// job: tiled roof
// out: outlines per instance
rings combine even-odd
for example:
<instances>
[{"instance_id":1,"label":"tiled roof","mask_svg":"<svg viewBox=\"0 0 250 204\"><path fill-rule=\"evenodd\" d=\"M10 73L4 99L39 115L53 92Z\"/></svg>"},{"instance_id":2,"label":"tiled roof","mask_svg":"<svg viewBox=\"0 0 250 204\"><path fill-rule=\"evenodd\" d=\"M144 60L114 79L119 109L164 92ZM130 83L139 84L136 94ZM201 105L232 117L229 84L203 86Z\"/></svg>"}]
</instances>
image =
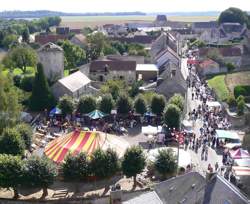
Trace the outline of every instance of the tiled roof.
<instances>
[{"instance_id":1,"label":"tiled roof","mask_svg":"<svg viewBox=\"0 0 250 204\"><path fill-rule=\"evenodd\" d=\"M67 39L67 35L63 35L51 34L41 34L43 35L39 34L41 35L36 35L35 38L35 42L40 44L42 45L50 42L54 43L58 41L59 40L63 40Z\"/></svg>"},{"instance_id":2,"label":"tiled roof","mask_svg":"<svg viewBox=\"0 0 250 204\"><path fill-rule=\"evenodd\" d=\"M53 43L49 42L45 44L38 49L38 52L45 51L63 51L63 49L59 46Z\"/></svg>"},{"instance_id":3,"label":"tiled roof","mask_svg":"<svg viewBox=\"0 0 250 204\"><path fill-rule=\"evenodd\" d=\"M215 21L211 21L209 22L197 22L193 23L193 27L196 28L201 28L205 29L216 28L218 25L219 24Z\"/></svg>"},{"instance_id":4,"label":"tiled roof","mask_svg":"<svg viewBox=\"0 0 250 204\"><path fill-rule=\"evenodd\" d=\"M206 68L211 65L217 65L219 64L211 59L208 59L203 61L198 65L202 68Z\"/></svg>"},{"instance_id":5,"label":"tiled roof","mask_svg":"<svg viewBox=\"0 0 250 204\"><path fill-rule=\"evenodd\" d=\"M113 60L115 61L109 60L95 60L97 61L92 61L90 65L90 72L102 71L105 72L105 69L115 71L135 71L136 69L136 61L121 61Z\"/></svg>"}]
</instances>

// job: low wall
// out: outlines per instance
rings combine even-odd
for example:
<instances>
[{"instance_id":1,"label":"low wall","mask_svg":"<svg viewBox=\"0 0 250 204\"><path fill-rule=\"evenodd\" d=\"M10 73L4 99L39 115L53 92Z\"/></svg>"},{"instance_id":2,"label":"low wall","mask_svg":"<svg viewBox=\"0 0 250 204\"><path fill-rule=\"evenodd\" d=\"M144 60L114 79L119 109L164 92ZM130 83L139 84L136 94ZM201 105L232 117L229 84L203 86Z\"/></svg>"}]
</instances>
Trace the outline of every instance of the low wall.
<instances>
[{"instance_id":1,"label":"low wall","mask_svg":"<svg viewBox=\"0 0 250 204\"><path fill-rule=\"evenodd\" d=\"M230 123L231 123L233 128L240 128L245 126L246 124L246 114L242 116L239 116L231 114L228 110L228 109L226 110L228 119Z\"/></svg>"}]
</instances>

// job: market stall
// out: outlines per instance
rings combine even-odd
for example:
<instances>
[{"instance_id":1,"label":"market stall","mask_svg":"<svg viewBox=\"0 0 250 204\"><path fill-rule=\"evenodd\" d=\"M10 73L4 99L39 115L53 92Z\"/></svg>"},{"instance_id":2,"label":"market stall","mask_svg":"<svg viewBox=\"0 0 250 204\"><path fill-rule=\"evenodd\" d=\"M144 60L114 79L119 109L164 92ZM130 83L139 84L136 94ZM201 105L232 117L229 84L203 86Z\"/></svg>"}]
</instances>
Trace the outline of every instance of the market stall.
<instances>
[{"instance_id":1,"label":"market stall","mask_svg":"<svg viewBox=\"0 0 250 204\"><path fill-rule=\"evenodd\" d=\"M250 159L250 155L248 151L246 150L244 150L241 148L238 149L234 151L231 151L230 154L233 160L234 159Z\"/></svg>"},{"instance_id":2,"label":"market stall","mask_svg":"<svg viewBox=\"0 0 250 204\"><path fill-rule=\"evenodd\" d=\"M225 130L216 130L216 138L220 140L220 143L222 143L224 148L225 147L227 146L225 145L233 144L239 146L241 146L241 142L239 137L237 133L233 131Z\"/></svg>"},{"instance_id":3,"label":"market stall","mask_svg":"<svg viewBox=\"0 0 250 204\"><path fill-rule=\"evenodd\" d=\"M125 152L125 150L129 147L129 143L127 141L120 137L109 134L106 134L102 132L86 131L80 131L76 130L76 131L70 133L66 135L59 137L52 141L45 147L44 154L53 161L57 163L62 163L68 153L75 155L81 152L85 152L89 155L95 151L96 149L100 148L104 150L110 148L114 149L117 153L119 157L122 157Z\"/></svg>"}]
</instances>

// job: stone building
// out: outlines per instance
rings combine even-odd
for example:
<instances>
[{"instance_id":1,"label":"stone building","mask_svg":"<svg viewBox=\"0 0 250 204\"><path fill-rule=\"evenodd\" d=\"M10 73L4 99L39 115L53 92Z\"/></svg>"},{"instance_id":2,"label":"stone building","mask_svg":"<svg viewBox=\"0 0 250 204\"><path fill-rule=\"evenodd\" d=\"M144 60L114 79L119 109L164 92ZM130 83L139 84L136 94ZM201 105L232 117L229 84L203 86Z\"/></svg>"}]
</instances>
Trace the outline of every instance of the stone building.
<instances>
[{"instance_id":1,"label":"stone building","mask_svg":"<svg viewBox=\"0 0 250 204\"><path fill-rule=\"evenodd\" d=\"M64 74L64 52L62 48L52 43L48 43L44 45L39 49L38 50L38 54L39 62L42 63L44 70L45 75L49 81L55 81L58 79L62 78Z\"/></svg>"},{"instance_id":2,"label":"stone building","mask_svg":"<svg viewBox=\"0 0 250 204\"><path fill-rule=\"evenodd\" d=\"M129 61L109 60L95 60L90 63L89 71L89 75L92 80L97 81L104 82L108 80L123 80L127 83L129 84L133 83L136 79L136 61Z\"/></svg>"}]
</instances>

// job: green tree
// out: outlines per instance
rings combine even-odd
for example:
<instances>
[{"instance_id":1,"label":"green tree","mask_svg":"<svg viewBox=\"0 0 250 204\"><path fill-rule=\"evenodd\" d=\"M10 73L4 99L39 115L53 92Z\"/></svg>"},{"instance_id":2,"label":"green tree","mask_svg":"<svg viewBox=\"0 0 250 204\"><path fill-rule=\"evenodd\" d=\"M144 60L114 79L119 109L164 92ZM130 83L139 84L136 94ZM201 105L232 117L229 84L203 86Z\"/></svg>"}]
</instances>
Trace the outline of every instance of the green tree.
<instances>
[{"instance_id":1,"label":"green tree","mask_svg":"<svg viewBox=\"0 0 250 204\"><path fill-rule=\"evenodd\" d=\"M162 95L154 95L152 98L151 105L151 109L153 113L157 115L161 115L162 114L165 107L166 101L164 96Z\"/></svg>"},{"instance_id":2,"label":"green tree","mask_svg":"<svg viewBox=\"0 0 250 204\"><path fill-rule=\"evenodd\" d=\"M13 48L6 56L3 62L4 62L6 67L13 69L13 68L17 68L21 69L23 73L26 73L26 70L27 66L32 66L33 68L36 64L37 62L37 55L35 51L31 48L26 46L20 46Z\"/></svg>"},{"instance_id":3,"label":"green tree","mask_svg":"<svg viewBox=\"0 0 250 204\"><path fill-rule=\"evenodd\" d=\"M229 72L231 72L235 69L235 65L231 63L227 63L226 66Z\"/></svg>"},{"instance_id":4,"label":"green tree","mask_svg":"<svg viewBox=\"0 0 250 204\"><path fill-rule=\"evenodd\" d=\"M103 86L102 84L101 91L104 94L111 94L114 100L118 100L117 99L120 93L125 92L127 92L127 87L124 81L120 80L108 80Z\"/></svg>"},{"instance_id":5,"label":"green tree","mask_svg":"<svg viewBox=\"0 0 250 204\"><path fill-rule=\"evenodd\" d=\"M180 126L181 110L177 106L173 104L169 104L169 106L168 104L164 113L164 119L165 123L169 126L167 127L176 128L178 129Z\"/></svg>"},{"instance_id":6,"label":"green tree","mask_svg":"<svg viewBox=\"0 0 250 204\"><path fill-rule=\"evenodd\" d=\"M96 177L99 178L107 178L114 175L117 171L119 166L118 165L118 158L117 153L110 149L109 148L106 152L100 149L97 149L91 156L91 163L90 161L91 170Z\"/></svg>"},{"instance_id":7,"label":"green tree","mask_svg":"<svg viewBox=\"0 0 250 204\"><path fill-rule=\"evenodd\" d=\"M88 52L88 58L89 58L93 60L98 59L96 58L100 57L100 56L104 49L105 43L106 45L106 37L100 32L96 32L98 33L92 34L87 36L87 42L89 43Z\"/></svg>"},{"instance_id":8,"label":"green tree","mask_svg":"<svg viewBox=\"0 0 250 204\"><path fill-rule=\"evenodd\" d=\"M247 12L245 12L238 8L231 7L222 12L221 13L218 20L219 23L234 22L239 23L243 25L245 22L249 27L249 21Z\"/></svg>"},{"instance_id":9,"label":"green tree","mask_svg":"<svg viewBox=\"0 0 250 204\"><path fill-rule=\"evenodd\" d=\"M229 109L230 108L236 107L237 103L235 97L232 95L230 95L227 100L227 104L229 105Z\"/></svg>"},{"instance_id":10,"label":"green tree","mask_svg":"<svg viewBox=\"0 0 250 204\"><path fill-rule=\"evenodd\" d=\"M176 171L178 166L177 163L177 158L174 154L172 149L166 149L168 150L163 149L165 150L159 150L155 160L154 165L157 171L158 171L165 179L167 175L173 175Z\"/></svg>"},{"instance_id":11,"label":"green tree","mask_svg":"<svg viewBox=\"0 0 250 204\"><path fill-rule=\"evenodd\" d=\"M134 108L136 111L138 113L142 115L147 112L146 102L143 96L141 95L139 95L135 100L134 104Z\"/></svg>"},{"instance_id":12,"label":"green tree","mask_svg":"<svg viewBox=\"0 0 250 204\"><path fill-rule=\"evenodd\" d=\"M97 106L95 98L91 96L84 96L82 97L81 97L78 103L78 109L77 107L78 111L82 114L85 114L90 112L96 109Z\"/></svg>"},{"instance_id":13,"label":"green tree","mask_svg":"<svg viewBox=\"0 0 250 204\"><path fill-rule=\"evenodd\" d=\"M82 152L79 154L74 156L70 154L65 158L65 162L62 164L62 168L64 177L64 179L71 181L75 181L83 179L85 179L89 176L90 172L89 161L87 157L86 153Z\"/></svg>"},{"instance_id":14,"label":"green tree","mask_svg":"<svg viewBox=\"0 0 250 204\"><path fill-rule=\"evenodd\" d=\"M2 71L0 66L0 135L2 131L5 127L6 127L15 125L18 119L19 119L21 107L18 101L18 94L16 89L13 85L11 76L5 76Z\"/></svg>"},{"instance_id":15,"label":"green tree","mask_svg":"<svg viewBox=\"0 0 250 204\"><path fill-rule=\"evenodd\" d=\"M65 65L66 69L71 69L76 68L76 67L81 65L86 62L86 54L84 50L79 46L75 45L69 41L67 40L63 40L65 41L59 41L57 44L63 48L64 52L64 54L66 61Z\"/></svg>"},{"instance_id":16,"label":"green tree","mask_svg":"<svg viewBox=\"0 0 250 204\"><path fill-rule=\"evenodd\" d=\"M17 188L22 184L23 178L23 171L24 173L23 166L23 162L20 157L4 154L0 154L0 186L3 188L12 188L14 192L14 198L18 198L19 196Z\"/></svg>"},{"instance_id":17,"label":"green tree","mask_svg":"<svg viewBox=\"0 0 250 204\"><path fill-rule=\"evenodd\" d=\"M127 95L123 94L121 94L117 100L116 107L117 105L117 112L120 114L128 114L130 110L131 111L132 109L132 104L131 100Z\"/></svg>"},{"instance_id":18,"label":"green tree","mask_svg":"<svg viewBox=\"0 0 250 204\"><path fill-rule=\"evenodd\" d=\"M2 43L5 48L10 48L12 45L17 43L18 41L18 36L14 34L8 34L10 35L6 35L3 40Z\"/></svg>"},{"instance_id":19,"label":"green tree","mask_svg":"<svg viewBox=\"0 0 250 204\"><path fill-rule=\"evenodd\" d=\"M99 109L103 112L109 114L110 114L112 109L113 109L114 105L114 101L111 95L112 94L105 94L104 97L103 95L99 105Z\"/></svg>"},{"instance_id":20,"label":"green tree","mask_svg":"<svg viewBox=\"0 0 250 204\"><path fill-rule=\"evenodd\" d=\"M29 39L30 33L28 27L27 27L23 30L22 35L22 41L26 43L29 43Z\"/></svg>"},{"instance_id":21,"label":"green tree","mask_svg":"<svg viewBox=\"0 0 250 204\"><path fill-rule=\"evenodd\" d=\"M38 63L37 66L37 71L35 75L34 83L32 89L32 94L31 94L29 106L30 106L31 110L38 111L43 111L44 109L48 109L52 108L55 104L55 100L49 88L47 80L44 74L43 67L44 66L40 63Z\"/></svg>"},{"instance_id":22,"label":"green tree","mask_svg":"<svg viewBox=\"0 0 250 204\"><path fill-rule=\"evenodd\" d=\"M32 128L29 124L23 123L21 123L17 125L16 128L25 144L25 148L28 149L30 149L31 146L33 133Z\"/></svg>"},{"instance_id":23,"label":"green tree","mask_svg":"<svg viewBox=\"0 0 250 204\"><path fill-rule=\"evenodd\" d=\"M57 174L56 166L47 158L45 157L41 157L43 158L33 156L29 158L25 164L25 174L24 172L25 177L24 177L27 183L25 184L31 187L38 187L43 189L43 197L46 197L48 194L47 188L51 185L52 185Z\"/></svg>"},{"instance_id":24,"label":"green tree","mask_svg":"<svg viewBox=\"0 0 250 204\"><path fill-rule=\"evenodd\" d=\"M68 114L72 114L74 109L74 105L73 98L69 96L65 95L59 99L59 101L58 105L62 112L62 114L64 117Z\"/></svg>"},{"instance_id":25,"label":"green tree","mask_svg":"<svg viewBox=\"0 0 250 204\"><path fill-rule=\"evenodd\" d=\"M243 115L244 113L245 105L245 101L243 100L237 100L237 114L239 115Z\"/></svg>"},{"instance_id":26,"label":"green tree","mask_svg":"<svg viewBox=\"0 0 250 204\"><path fill-rule=\"evenodd\" d=\"M184 109L184 99L182 95L178 94L175 94L169 99L168 104L172 104L176 105L182 112Z\"/></svg>"},{"instance_id":27,"label":"green tree","mask_svg":"<svg viewBox=\"0 0 250 204\"><path fill-rule=\"evenodd\" d=\"M0 138L0 154L5 154L20 155L24 155L25 145L24 141L21 137L18 131L14 128L5 128Z\"/></svg>"},{"instance_id":28,"label":"green tree","mask_svg":"<svg viewBox=\"0 0 250 204\"><path fill-rule=\"evenodd\" d=\"M122 161L122 169L124 174L128 177L133 177L134 181L134 185L136 185L136 178L137 174L141 173L145 167L146 165L146 159L142 149L138 146L134 146L127 149L124 155L124 157Z\"/></svg>"},{"instance_id":29,"label":"green tree","mask_svg":"<svg viewBox=\"0 0 250 204\"><path fill-rule=\"evenodd\" d=\"M129 91L129 95L132 97L134 97L138 94L140 90L139 91L140 85L141 87L143 83L142 79L141 81L137 81L133 82L133 83Z\"/></svg>"}]
</instances>

